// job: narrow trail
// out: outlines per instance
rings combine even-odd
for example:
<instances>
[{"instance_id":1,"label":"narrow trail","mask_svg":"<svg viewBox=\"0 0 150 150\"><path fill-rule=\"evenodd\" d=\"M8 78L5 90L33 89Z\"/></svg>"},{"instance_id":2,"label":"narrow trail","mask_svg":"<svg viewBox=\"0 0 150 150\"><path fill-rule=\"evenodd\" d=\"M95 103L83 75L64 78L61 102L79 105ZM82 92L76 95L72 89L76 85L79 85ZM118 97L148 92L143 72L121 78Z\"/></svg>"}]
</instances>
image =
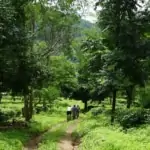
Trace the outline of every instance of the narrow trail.
<instances>
[{"instance_id":1,"label":"narrow trail","mask_svg":"<svg viewBox=\"0 0 150 150\"><path fill-rule=\"evenodd\" d=\"M71 135L74 130L75 130L79 121L75 121L71 124L70 124L66 131L66 133L64 137L59 141L58 146L58 150L77 150L78 148L79 142L78 141L74 141L72 136Z\"/></svg>"},{"instance_id":2,"label":"narrow trail","mask_svg":"<svg viewBox=\"0 0 150 150\"><path fill-rule=\"evenodd\" d=\"M60 141L59 140L58 146L58 150L76 150L78 149L79 141L74 141L72 136L71 135L72 133L76 128L79 121L77 120L73 122L68 126L67 130L66 128L66 133ZM49 129L40 134L35 136L31 138L27 144L26 144L22 150L38 150L38 144L42 141L43 135L47 132L53 131L54 130L62 126L64 122L62 122Z\"/></svg>"},{"instance_id":3,"label":"narrow trail","mask_svg":"<svg viewBox=\"0 0 150 150\"><path fill-rule=\"evenodd\" d=\"M62 122L61 122L58 124L46 130L40 134L32 137L29 141L24 147L22 150L38 150L38 144L42 141L43 135L47 132L49 132L53 130L58 128L63 125L64 121Z\"/></svg>"}]
</instances>

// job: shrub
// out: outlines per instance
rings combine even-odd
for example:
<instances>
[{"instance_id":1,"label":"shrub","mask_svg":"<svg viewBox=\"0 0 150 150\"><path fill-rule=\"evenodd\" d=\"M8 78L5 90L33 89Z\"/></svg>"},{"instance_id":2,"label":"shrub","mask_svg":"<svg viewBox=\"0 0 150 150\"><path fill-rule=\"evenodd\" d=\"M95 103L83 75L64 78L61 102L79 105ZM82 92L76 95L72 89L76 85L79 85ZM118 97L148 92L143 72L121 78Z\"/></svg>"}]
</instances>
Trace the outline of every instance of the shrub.
<instances>
[{"instance_id":1,"label":"shrub","mask_svg":"<svg viewBox=\"0 0 150 150\"><path fill-rule=\"evenodd\" d=\"M5 113L0 111L0 122L4 122L8 120L9 119L7 115L5 114L3 114Z\"/></svg>"},{"instance_id":2,"label":"shrub","mask_svg":"<svg viewBox=\"0 0 150 150\"><path fill-rule=\"evenodd\" d=\"M48 88L43 88L41 91L42 96L41 94L43 101L43 107L47 106L48 103L50 108L51 108L54 102L60 95L60 91L57 87L53 86L49 86ZM48 108L45 108L45 112L47 109Z\"/></svg>"},{"instance_id":3,"label":"shrub","mask_svg":"<svg viewBox=\"0 0 150 150\"><path fill-rule=\"evenodd\" d=\"M98 107L100 108L95 108L91 109L91 112L92 116L96 116L102 113L103 112L102 108Z\"/></svg>"},{"instance_id":4,"label":"shrub","mask_svg":"<svg viewBox=\"0 0 150 150\"><path fill-rule=\"evenodd\" d=\"M145 88L140 89L139 96L139 101L142 107L145 108L150 108L150 91L149 93L150 89L149 87L147 87Z\"/></svg>"},{"instance_id":5,"label":"shrub","mask_svg":"<svg viewBox=\"0 0 150 150\"><path fill-rule=\"evenodd\" d=\"M21 115L21 111L16 111L16 117L22 116Z\"/></svg>"},{"instance_id":6,"label":"shrub","mask_svg":"<svg viewBox=\"0 0 150 150\"><path fill-rule=\"evenodd\" d=\"M15 111L12 110L6 113L6 115L10 118L16 117L14 116L16 115Z\"/></svg>"},{"instance_id":7,"label":"shrub","mask_svg":"<svg viewBox=\"0 0 150 150\"><path fill-rule=\"evenodd\" d=\"M122 126L125 128L135 127L142 124L147 123L150 121L150 112L149 110L141 109L130 109L132 110L120 111L119 111L117 115L119 117L117 117L119 122L121 125Z\"/></svg>"},{"instance_id":8,"label":"shrub","mask_svg":"<svg viewBox=\"0 0 150 150\"><path fill-rule=\"evenodd\" d=\"M0 111L0 122L5 122L12 118L19 117L21 114L21 112L16 110L8 110L6 111Z\"/></svg>"}]
</instances>

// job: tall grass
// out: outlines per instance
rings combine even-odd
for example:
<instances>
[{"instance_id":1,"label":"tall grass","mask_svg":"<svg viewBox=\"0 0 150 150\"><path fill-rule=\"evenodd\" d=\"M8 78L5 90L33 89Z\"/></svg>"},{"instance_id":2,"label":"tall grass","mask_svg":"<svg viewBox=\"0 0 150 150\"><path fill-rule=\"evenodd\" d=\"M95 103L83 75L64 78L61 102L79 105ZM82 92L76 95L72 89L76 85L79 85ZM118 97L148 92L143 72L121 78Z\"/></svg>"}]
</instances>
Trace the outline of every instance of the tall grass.
<instances>
[{"instance_id":1,"label":"tall grass","mask_svg":"<svg viewBox=\"0 0 150 150\"><path fill-rule=\"evenodd\" d=\"M29 128L23 129L10 129L6 131L0 131L0 150L22 150L24 144L28 142L33 135L38 133L38 134L59 123L66 120L66 110L68 105L79 104L82 108L82 103L79 101L67 100L63 99L59 99L55 101L54 105L49 112L42 112L39 114L35 114L33 117L33 118L29 124ZM45 134L43 138L44 138L42 143L40 145L40 150L46 150L46 147L52 150L56 148L56 142L64 133L65 128L63 127L61 127L61 128L57 130L50 133L49 132ZM7 113L10 111L21 111L22 106L23 108L23 103L22 101L18 99L14 102L15 101L12 101L10 97L8 98L4 97L3 101L2 99L1 110L6 112ZM20 119L23 120L22 116Z\"/></svg>"},{"instance_id":2,"label":"tall grass","mask_svg":"<svg viewBox=\"0 0 150 150\"><path fill-rule=\"evenodd\" d=\"M14 130L9 130L4 132L0 132L0 150L21 150L23 146L23 143L27 142L29 140L30 136L30 134L25 130L18 130L12 129Z\"/></svg>"},{"instance_id":3,"label":"tall grass","mask_svg":"<svg viewBox=\"0 0 150 150\"><path fill-rule=\"evenodd\" d=\"M81 137L81 143L79 147L79 150L150 150L150 142L149 144L150 138L150 127L147 125L142 126L139 128L134 128L130 129L126 132L121 128L119 124L117 124L117 123L113 126L110 125L110 121L106 114L102 114L98 116L94 117L90 115L90 113L89 112L82 122L81 121L78 127L78 128L74 134L77 138Z\"/></svg>"},{"instance_id":4,"label":"tall grass","mask_svg":"<svg viewBox=\"0 0 150 150\"><path fill-rule=\"evenodd\" d=\"M148 141L150 137L148 136L146 136L146 138L141 137L137 137L137 135L136 133L132 134L126 134L122 132L120 132L116 130L114 131L110 129L103 127L99 127L101 128L97 128L88 133L82 140L82 144L80 146L80 150L101 150L99 149L104 150L148 150L150 149L150 145ZM144 140L147 138L148 138L148 140Z\"/></svg>"}]
</instances>

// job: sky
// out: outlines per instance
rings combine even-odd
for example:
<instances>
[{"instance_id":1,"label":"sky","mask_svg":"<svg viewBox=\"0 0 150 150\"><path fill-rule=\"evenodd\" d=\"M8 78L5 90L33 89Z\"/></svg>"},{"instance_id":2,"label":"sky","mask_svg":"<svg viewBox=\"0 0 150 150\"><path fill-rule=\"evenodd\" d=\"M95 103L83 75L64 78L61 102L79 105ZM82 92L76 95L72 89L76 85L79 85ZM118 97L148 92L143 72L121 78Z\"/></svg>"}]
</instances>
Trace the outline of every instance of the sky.
<instances>
[{"instance_id":1,"label":"sky","mask_svg":"<svg viewBox=\"0 0 150 150\"><path fill-rule=\"evenodd\" d=\"M88 0L88 4L87 5L84 9L84 11L81 16L83 17L81 18L89 21L93 23L97 21L97 17L96 12L94 9L95 5L94 7L96 0Z\"/></svg>"},{"instance_id":2,"label":"sky","mask_svg":"<svg viewBox=\"0 0 150 150\"><path fill-rule=\"evenodd\" d=\"M87 0L88 2L88 6L86 6L85 11L81 16L83 17L81 18L89 21L93 23L95 23L97 21L97 17L96 12L94 9L94 4L99 0ZM150 6L147 4L150 4L150 0L144 0L144 1L143 5L140 1L141 0L139 0L139 4L142 6L144 6L144 8ZM99 8L97 8L97 11L101 9Z\"/></svg>"}]
</instances>

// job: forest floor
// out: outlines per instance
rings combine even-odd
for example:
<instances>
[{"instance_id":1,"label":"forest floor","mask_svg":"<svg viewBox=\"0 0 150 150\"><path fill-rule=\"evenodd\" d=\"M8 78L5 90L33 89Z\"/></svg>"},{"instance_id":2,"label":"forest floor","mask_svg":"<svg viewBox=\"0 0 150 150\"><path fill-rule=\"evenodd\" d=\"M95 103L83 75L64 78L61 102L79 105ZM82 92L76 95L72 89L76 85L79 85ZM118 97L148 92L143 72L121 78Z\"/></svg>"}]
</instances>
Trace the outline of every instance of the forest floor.
<instances>
[{"instance_id":1,"label":"forest floor","mask_svg":"<svg viewBox=\"0 0 150 150\"><path fill-rule=\"evenodd\" d=\"M58 143L58 150L77 150L79 143L79 141L73 139L72 135L73 131L77 128L77 123L78 125L79 120L74 120L76 121L71 122L68 126L65 131L65 135L63 136L62 137ZM44 134L47 133L51 134L51 132L53 132L57 130L64 124L64 122L60 122L62 123L59 123L51 128L38 135L32 137L27 143L24 147L23 150L38 150L38 146L42 141Z\"/></svg>"}]
</instances>

